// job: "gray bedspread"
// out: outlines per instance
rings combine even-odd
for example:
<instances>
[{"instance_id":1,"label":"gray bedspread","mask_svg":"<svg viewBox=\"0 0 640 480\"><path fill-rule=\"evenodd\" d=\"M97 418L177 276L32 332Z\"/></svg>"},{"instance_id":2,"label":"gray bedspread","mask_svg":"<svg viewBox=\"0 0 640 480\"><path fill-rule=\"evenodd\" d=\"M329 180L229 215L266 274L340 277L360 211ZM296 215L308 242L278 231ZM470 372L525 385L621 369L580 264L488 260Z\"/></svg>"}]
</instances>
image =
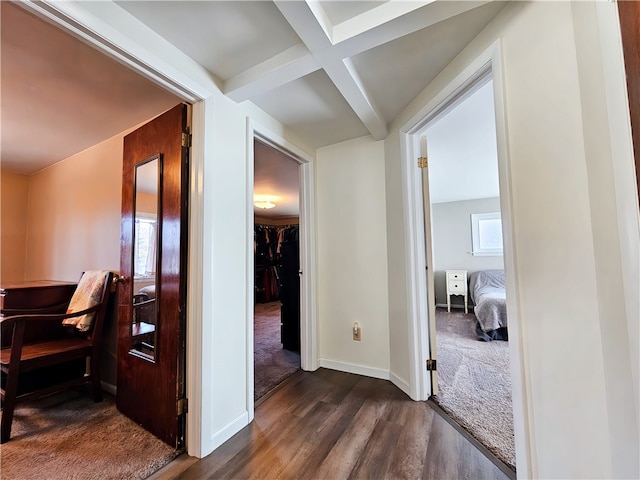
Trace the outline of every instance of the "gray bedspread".
<instances>
[{"instance_id":1,"label":"gray bedspread","mask_svg":"<svg viewBox=\"0 0 640 480\"><path fill-rule=\"evenodd\" d=\"M506 335L507 320L504 270L485 270L471 273L469 277L469 284L470 296L475 306L474 311L479 323L482 332L488 333L491 339L497 338L490 333L503 329Z\"/></svg>"}]
</instances>

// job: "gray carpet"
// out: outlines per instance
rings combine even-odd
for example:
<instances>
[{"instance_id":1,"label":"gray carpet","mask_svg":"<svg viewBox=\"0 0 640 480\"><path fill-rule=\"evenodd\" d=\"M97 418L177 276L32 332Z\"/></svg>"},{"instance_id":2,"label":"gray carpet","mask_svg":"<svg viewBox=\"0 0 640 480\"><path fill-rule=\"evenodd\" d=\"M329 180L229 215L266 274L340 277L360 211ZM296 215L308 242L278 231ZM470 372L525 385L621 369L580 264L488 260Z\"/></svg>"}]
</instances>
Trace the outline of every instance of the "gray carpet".
<instances>
[{"instance_id":1,"label":"gray carpet","mask_svg":"<svg viewBox=\"0 0 640 480\"><path fill-rule=\"evenodd\" d=\"M439 307L436 311L438 377L439 381L439 394L433 398L447 413L493 453L505 463L515 468L515 455L508 342L502 341L483 342L476 339L475 328L476 320L474 314L464 314L462 310L454 310L450 313Z\"/></svg>"},{"instance_id":2,"label":"gray carpet","mask_svg":"<svg viewBox=\"0 0 640 480\"><path fill-rule=\"evenodd\" d=\"M95 404L89 390L72 390L18 406L15 412L11 439L1 446L0 479L39 480L43 479L54 480L105 480L144 479L171 461L179 452L164 443L117 411L114 397L109 395L101 402Z\"/></svg>"},{"instance_id":3,"label":"gray carpet","mask_svg":"<svg viewBox=\"0 0 640 480\"><path fill-rule=\"evenodd\" d=\"M255 382L254 399L258 399L288 378L291 375L300 369L300 357L299 353L283 349L280 340L280 301L266 303L259 303L255 305L254 314L254 370Z\"/></svg>"}]
</instances>

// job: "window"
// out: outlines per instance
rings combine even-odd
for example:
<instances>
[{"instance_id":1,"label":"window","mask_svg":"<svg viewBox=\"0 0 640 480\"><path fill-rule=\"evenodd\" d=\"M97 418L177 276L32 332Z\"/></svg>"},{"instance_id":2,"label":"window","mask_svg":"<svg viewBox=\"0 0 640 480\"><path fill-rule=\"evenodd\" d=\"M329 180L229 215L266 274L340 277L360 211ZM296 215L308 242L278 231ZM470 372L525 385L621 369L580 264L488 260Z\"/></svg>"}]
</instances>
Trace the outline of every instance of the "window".
<instances>
[{"instance_id":1,"label":"window","mask_svg":"<svg viewBox=\"0 0 640 480\"><path fill-rule=\"evenodd\" d=\"M501 216L501 212L490 212L492 213L471 214L472 248L472 254L476 256L501 256L503 253L503 245Z\"/></svg>"},{"instance_id":2,"label":"window","mask_svg":"<svg viewBox=\"0 0 640 480\"><path fill-rule=\"evenodd\" d=\"M156 223L154 219L140 218L135 219L135 230L134 237L135 245L134 252L136 252L134 260L134 276L137 278L154 277L156 269Z\"/></svg>"}]
</instances>

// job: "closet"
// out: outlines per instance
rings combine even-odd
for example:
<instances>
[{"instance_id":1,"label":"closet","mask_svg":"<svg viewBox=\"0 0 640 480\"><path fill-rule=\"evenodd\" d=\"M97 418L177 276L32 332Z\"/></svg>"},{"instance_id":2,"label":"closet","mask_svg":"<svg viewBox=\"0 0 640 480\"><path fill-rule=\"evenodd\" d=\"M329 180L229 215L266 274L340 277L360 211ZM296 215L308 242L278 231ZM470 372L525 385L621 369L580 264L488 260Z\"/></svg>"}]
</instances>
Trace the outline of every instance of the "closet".
<instances>
[{"instance_id":1,"label":"closet","mask_svg":"<svg viewBox=\"0 0 640 480\"><path fill-rule=\"evenodd\" d=\"M255 223L254 227L255 291L254 303L267 303L279 300L281 304L281 342L285 350L300 351L300 320L299 235L299 225L295 224L275 226Z\"/></svg>"}]
</instances>

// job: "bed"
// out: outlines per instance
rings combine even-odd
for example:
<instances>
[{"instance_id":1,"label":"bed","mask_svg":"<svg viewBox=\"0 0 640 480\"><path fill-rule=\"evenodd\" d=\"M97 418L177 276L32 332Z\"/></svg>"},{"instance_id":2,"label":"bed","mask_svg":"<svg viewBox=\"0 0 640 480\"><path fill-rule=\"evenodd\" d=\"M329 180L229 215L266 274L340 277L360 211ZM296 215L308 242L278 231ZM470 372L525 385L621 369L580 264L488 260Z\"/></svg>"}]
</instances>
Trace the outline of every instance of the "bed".
<instances>
[{"instance_id":1,"label":"bed","mask_svg":"<svg viewBox=\"0 0 640 480\"><path fill-rule=\"evenodd\" d=\"M483 270L474 272L469 275L469 288L471 300L474 304L474 310L477 320L476 332L480 340L486 341L499 340L508 340L506 305L505 283L504 270Z\"/></svg>"}]
</instances>

